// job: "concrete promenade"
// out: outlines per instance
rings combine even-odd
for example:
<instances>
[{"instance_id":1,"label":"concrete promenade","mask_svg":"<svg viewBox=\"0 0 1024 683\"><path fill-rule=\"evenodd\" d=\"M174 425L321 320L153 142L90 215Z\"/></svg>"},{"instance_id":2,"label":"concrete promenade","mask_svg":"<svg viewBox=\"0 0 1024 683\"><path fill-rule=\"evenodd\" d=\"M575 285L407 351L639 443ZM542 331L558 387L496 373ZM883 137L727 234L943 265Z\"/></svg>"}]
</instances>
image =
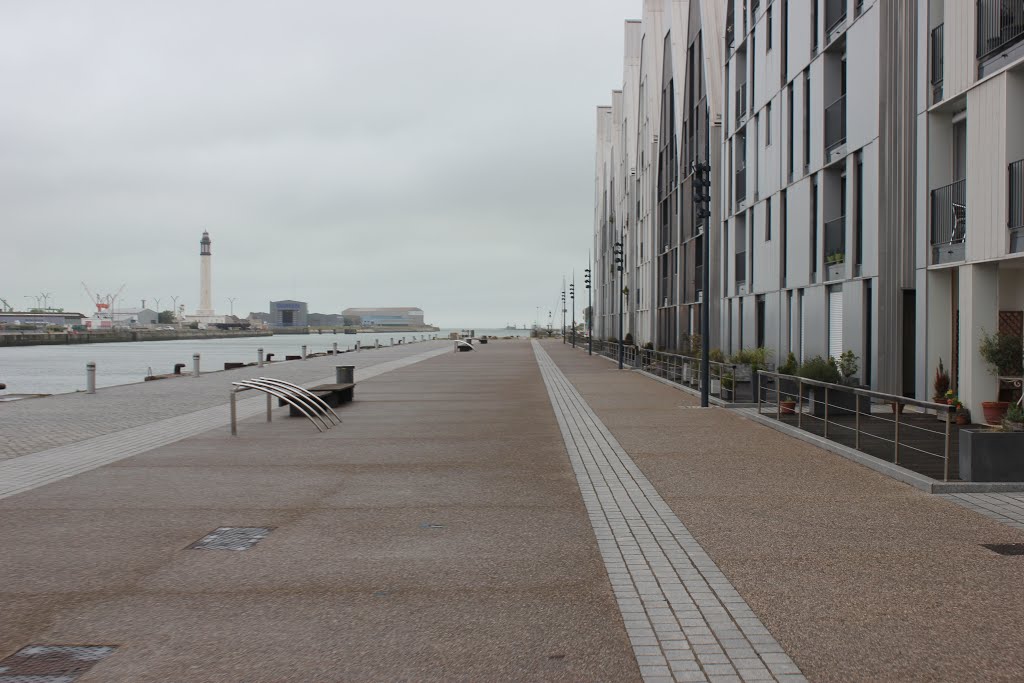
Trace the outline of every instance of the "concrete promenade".
<instances>
[{"instance_id":1,"label":"concrete promenade","mask_svg":"<svg viewBox=\"0 0 1024 683\"><path fill-rule=\"evenodd\" d=\"M72 421L53 441L33 441L18 431L35 422L22 413L2 436L23 437L0 468L0 549L0 683L30 680L28 659L1 661L31 645L108 645L89 670L59 680L85 683L425 681L1019 681L1024 639L1023 558L996 555L979 544L1024 542L1024 532L942 497L928 495L722 409L701 410L687 394L556 342L495 341L470 353L452 353L447 341L278 365L259 373L308 383L325 379L337 362L358 364L356 400L339 411L345 423L323 434L279 409L270 425L253 411L233 439L224 421L227 373L30 402ZM157 422L173 434L155 448L142 445L55 481L16 489L6 478L34 476L22 464L44 452L58 462L123 432L92 428L75 437L75 421L90 427L89 399L124 410L121 430L145 430ZM194 549L191 545L224 526L256 529L248 550ZM160 384L178 390L158 414L146 395Z\"/></svg>"}]
</instances>

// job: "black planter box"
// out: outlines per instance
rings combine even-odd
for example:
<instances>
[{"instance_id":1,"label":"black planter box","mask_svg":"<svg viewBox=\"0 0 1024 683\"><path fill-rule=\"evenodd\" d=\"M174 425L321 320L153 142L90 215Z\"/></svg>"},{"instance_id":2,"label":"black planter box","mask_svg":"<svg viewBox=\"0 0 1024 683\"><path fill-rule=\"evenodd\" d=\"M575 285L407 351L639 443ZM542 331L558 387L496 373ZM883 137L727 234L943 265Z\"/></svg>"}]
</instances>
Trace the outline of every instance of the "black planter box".
<instances>
[{"instance_id":1,"label":"black planter box","mask_svg":"<svg viewBox=\"0 0 1024 683\"><path fill-rule=\"evenodd\" d=\"M961 429L959 433L959 474L961 480L976 482L1024 482L1024 432L1006 432L978 429Z\"/></svg>"},{"instance_id":2,"label":"black planter box","mask_svg":"<svg viewBox=\"0 0 1024 683\"><path fill-rule=\"evenodd\" d=\"M854 415L857 410L857 395L851 390L855 387L844 387L844 389L838 388L834 389L830 388L828 392L829 414L829 419L850 416ZM825 387L812 386L813 396L812 410L814 417L825 418ZM869 409L870 399L861 399L861 413L867 413Z\"/></svg>"}]
</instances>

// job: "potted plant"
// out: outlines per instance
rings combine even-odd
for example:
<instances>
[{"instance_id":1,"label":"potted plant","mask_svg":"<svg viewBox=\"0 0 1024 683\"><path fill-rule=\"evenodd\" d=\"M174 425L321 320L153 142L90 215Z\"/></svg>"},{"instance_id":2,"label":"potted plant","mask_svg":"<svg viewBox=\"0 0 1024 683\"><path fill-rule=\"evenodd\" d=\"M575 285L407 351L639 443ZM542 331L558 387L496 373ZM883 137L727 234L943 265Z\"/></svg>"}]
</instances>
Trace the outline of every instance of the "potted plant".
<instances>
[{"instance_id":1,"label":"potted plant","mask_svg":"<svg viewBox=\"0 0 1024 683\"><path fill-rule=\"evenodd\" d=\"M786 377L779 377L778 394L781 412L784 414L795 414L796 398L799 390L797 381ZM777 370L779 375L794 376L800 367L794 353L789 352L786 361Z\"/></svg>"},{"instance_id":2,"label":"potted plant","mask_svg":"<svg viewBox=\"0 0 1024 683\"><path fill-rule=\"evenodd\" d=\"M950 377L943 365L942 359L940 357L938 366L935 372L933 383L933 402L938 403L947 403L947 393L950 389ZM950 413L939 410L936 415L940 421L946 421Z\"/></svg>"},{"instance_id":3,"label":"potted plant","mask_svg":"<svg viewBox=\"0 0 1024 683\"><path fill-rule=\"evenodd\" d=\"M767 369L770 351L762 347L752 349L742 349L730 357L729 361L737 366L735 378L737 382L752 382L752 396L756 401L759 391L759 381L758 370Z\"/></svg>"},{"instance_id":4,"label":"potted plant","mask_svg":"<svg viewBox=\"0 0 1024 683\"><path fill-rule=\"evenodd\" d=\"M1024 432L1024 407L1020 401L1010 405L1003 419L1003 428L1008 431L1015 432Z\"/></svg>"},{"instance_id":5,"label":"potted plant","mask_svg":"<svg viewBox=\"0 0 1024 683\"><path fill-rule=\"evenodd\" d=\"M723 400L731 402L734 400L735 378L732 372L727 372L722 376L721 383L722 388L721 397Z\"/></svg>"},{"instance_id":6,"label":"potted plant","mask_svg":"<svg viewBox=\"0 0 1024 683\"><path fill-rule=\"evenodd\" d=\"M832 384L839 384L842 377L833 359L827 359L820 356L816 356L803 364L797 372L798 376L802 378ZM824 417L825 411L825 387L813 386L810 390L813 414L817 417Z\"/></svg>"},{"instance_id":7,"label":"potted plant","mask_svg":"<svg viewBox=\"0 0 1024 683\"><path fill-rule=\"evenodd\" d=\"M983 331L979 346L979 354L988 363L990 372L997 376L1009 376L1020 377L1024 372L1022 365L1022 341L1019 336L1000 333L990 335ZM1009 401L1003 401L996 400L982 402L985 420L988 425L999 425L1007 411L1010 405Z\"/></svg>"},{"instance_id":8,"label":"potted plant","mask_svg":"<svg viewBox=\"0 0 1024 683\"><path fill-rule=\"evenodd\" d=\"M842 279L844 273L845 253L836 250L826 256L827 274L827 279L830 280Z\"/></svg>"},{"instance_id":9,"label":"potted plant","mask_svg":"<svg viewBox=\"0 0 1024 683\"><path fill-rule=\"evenodd\" d=\"M724 371L720 369L718 371L713 364L709 369L710 381L709 393L715 395L720 395L721 385L721 377ZM724 363L725 359L724 355L720 349L713 349L709 351L709 361L711 364L718 363Z\"/></svg>"},{"instance_id":10,"label":"potted plant","mask_svg":"<svg viewBox=\"0 0 1024 683\"><path fill-rule=\"evenodd\" d=\"M963 425L970 424L970 415L968 410L959 399L955 392L951 390L947 390L941 400L937 401L954 407L954 411L940 411L939 418L944 421L952 420L959 425Z\"/></svg>"}]
</instances>

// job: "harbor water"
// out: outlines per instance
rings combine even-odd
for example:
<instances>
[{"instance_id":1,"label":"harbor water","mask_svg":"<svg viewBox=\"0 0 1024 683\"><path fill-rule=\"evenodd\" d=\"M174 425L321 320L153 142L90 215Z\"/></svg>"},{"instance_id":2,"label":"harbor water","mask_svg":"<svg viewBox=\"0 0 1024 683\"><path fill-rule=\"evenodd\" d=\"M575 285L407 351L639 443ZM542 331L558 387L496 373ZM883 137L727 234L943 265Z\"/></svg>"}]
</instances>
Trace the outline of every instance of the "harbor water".
<instances>
[{"instance_id":1,"label":"harbor water","mask_svg":"<svg viewBox=\"0 0 1024 683\"><path fill-rule=\"evenodd\" d=\"M364 347L376 344L388 345L393 337L397 344L403 337L407 342L435 336L444 339L453 329L430 333L392 332L385 333L282 335L236 338L104 343L58 346L33 346L0 348L0 382L7 385L6 391L0 391L0 399L6 394L49 394L73 392L85 389L87 362L95 362L97 367L97 386L101 387L140 382L148 375L171 374L176 363L185 363L184 373L191 372L193 353L200 353L202 371L222 370L226 362L255 362L260 348L267 354L274 354L274 361L284 360L286 355L300 355L302 345L307 345L307 353L321 353L333 348L336 342L340 351L354 347L357 341ZM500 337L529 335L529 330L477 329L475 334Z\"/></svg>"}]
</instances>

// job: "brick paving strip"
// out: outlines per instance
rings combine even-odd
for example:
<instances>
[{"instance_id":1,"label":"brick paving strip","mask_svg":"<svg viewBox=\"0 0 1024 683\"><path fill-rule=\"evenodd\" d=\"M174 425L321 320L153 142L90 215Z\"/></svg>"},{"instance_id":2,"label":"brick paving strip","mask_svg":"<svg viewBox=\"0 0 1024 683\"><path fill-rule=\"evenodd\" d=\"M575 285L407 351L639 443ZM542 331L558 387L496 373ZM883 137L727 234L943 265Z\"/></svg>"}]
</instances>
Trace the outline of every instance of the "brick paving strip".
<instances>
[{"instance_id":1,"label":"brick paving strip","mask_svg":"<svg viewBox=\"0 0 1024 683\"><path fill-rule=\"evenodd\" d=\"M939 497L961 505L966 508L1014 528L1024 530L1024 493L962 493L958 494L943 494Z\"/></svg>"},{"instance_id":2,"label":"brick paving strip","mask_svg":"<svg viewBox=\"0 0 1024 683\"><path fill-rule=\"evenodd\" d=\"M224 385L222 389L224 404L167 418L0 462L0 499L11 496L163 446L229 424L229 408L226 404L229 382L237 378L233 375L221 375ZM362 381L452 351L445 343L442 347L399 359L387 361L356 370L356 381ZM265 409L266 399L262 395L237 401L237 417L241 420L258 415ZM334 376L303 383L308 386L334 381ZM268 366L260 371L264 374L280 375ZM333 364L337 364L338 357L329 357ZM154 391L158 392L160 387L153 385Z\"/></svg>"},{"instance_id":3,"label":"brick paving strip","mask_svg":"<svg viewBox=\"0 0 1024 683\"><path fill-rule=\"evenodd\" d=\"M630 640L645 681L803 681L798 668L765 627L544 350L536 341L533 346Z\"/></svg>"}]
</instances>

